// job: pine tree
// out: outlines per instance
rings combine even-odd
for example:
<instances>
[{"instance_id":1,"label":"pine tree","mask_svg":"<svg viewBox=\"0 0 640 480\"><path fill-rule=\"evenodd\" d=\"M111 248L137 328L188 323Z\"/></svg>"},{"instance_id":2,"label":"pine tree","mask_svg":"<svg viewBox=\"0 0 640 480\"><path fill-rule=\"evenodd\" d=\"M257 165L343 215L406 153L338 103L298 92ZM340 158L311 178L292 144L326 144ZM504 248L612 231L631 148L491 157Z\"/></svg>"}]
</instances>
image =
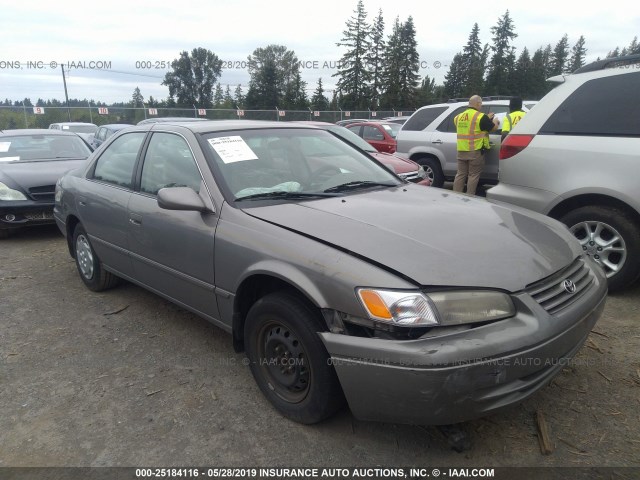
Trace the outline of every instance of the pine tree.
<instances>
[{"instance_id":1,"label":"pine tree","mask_svg":"<svg viewBox=\"0 0 640 480\"><path fill-rule=\"evenodd\" d=\"M245 102L245 98L243 94L242 85L238 84L234 92L234 99L235 107L237 108L241 108L244 106Z\"/></svg>"},{"instance_id":2,"label":"pine tree","mask_svg":"<svg viewBox=\"0 0 640 480\"><path fill-rule=\"evenodd\" d=\"M464 59L461 53L455 55L447 73L444 78L444 93L449 98L458 98L463 96L464 90L464 83L466 78L466 74L464 71L465 64Z\"/></svg>"},{"instance_id":3,"label":"pine tree","mask_svg":"<svg viewBox=\"0 0 640 480\"><path fill-rule=\"evenodd\" d=\"M568 37L566 33L556 45L553 51L550 64L550 72L551 76L558 75L567 72L567 63L569 55Z\"/></svg>"},{"instance_id":4,"label":"pine tree","mask_svg":"<svg viewBox=\"0 0 640 480\"><path fill-rule=\"evenodd\" d=\"M640 52L640 45L638 42L637 36L633 38L633 39L627 50L629 55L635 54L639 54Z\"/></svg>"},{"instance_id":5,"label":"pine tree","mask_svg":"<svg viewBox=\"0 0 640 480\"><path fill-rule=\"evenodd\" d=\"M370 73L366 67L366 58L371 46L371 32L370 27L366 21L366 12L364 7L363 0L359 0L353 17L346 21L346 28L343 32L343 38L336 45L348 48L341 59L337 72L333 76L339 77L337 84L344 96L343 102L346 108L362 108L368 104L367 92L370 79Z\"/></svg>"},{"instance_id":6,"label":"pine tree","mask_svg":"<svg viewBox=\"0 0 640 480\"><path fill-rule=\"evenodd\" d=\"M366 57L366 62L371 75L370 91L371 103L371 108L375 109L380 106L380 99L382 92L384 80L384 56L386 44L384 37L384 20L382 14L382 10L380 9L371 29L371 46L369 52Z\"/></svg>"},{"instance_id":7,"label":"pine tree","mask_svg":"<svg viewBox=\"0 0 640 480\"><path fill-rule=\"evenodd\" d=\"M430 78L428 75L423 78L418 94L418 101L420 106L436 103L437 100L435 79Z\"/></svg>"},{"instance_id":8,"label":"pine tree","mask_svg":"<svg viewBox=\"0 0 640 480\"><path fill-rule=\"evenodd\" d=\"M568 71L572 72L581 67L585 65L585 61L584 61L586 53L585 42L584 36L581 35L579 39L573 47L572 50L572 54L568 66Z\"/></svg>"},{"instance_id":9,"label":"pine tree","mask_svg":"<svg viewBox=\"0 0 640 480\"><path fill-rule=\"evenodd\" d=\"M321 78L319 78L316 89L311 99L311 107L313 110L320 111L328 110L329 106L329 102L325 96Z\"/></svg>"},{"instance_id":10,"label":"pine tree","mask_svg":"<svg viewBox=\"0 0 640 480\"><path fill-rule=\"evenodd\" d=\"M402 48L400 76L400 89L399 106L403 108L412 107L416 106L417 91L419 83L419 56L417 49L416 32L412 16L409 16L407 20L402 26L400 37Z\"/></svg>"},{"instance_id":11,"label":"pine tree","mask_svg":"<svg viewBox=\"0 0 640 480\"><path fill-rule=\"evenodd\" d=\"M230 88L229 84L227 84L226 87L224 94L223 101L223 107L227 109L229 109L233 107L234 100L233 99Z\"/></svg>"},{"instance_id":12,"label":"pine tree","mask_svg":"<svg viewBox=\"0 0 640 480\"><path fill-rule=\"evenodd\" d=\"M401 73L401 57L403 49L401 37L402 26L398 17L395 18L391 35L388 37L384 55L384 69L383 73L384 87L384 92L381 104L383 108L403 108L399 104L400 90L399 85Z\"/></svg>"},{"instance_id":13,"label":"pine tree","mask_svg":"<svg viewBox=\"0 0 640 480\"><path fill-rule=\"evenodd\" d=\"M517 60L513 77L513 90L511 93L519 96L522 98L530 98L534 89L533 84L532 72L533 68L533 63L530 57L528 49L525 47Z\"/></svg>"},{"instance_id":14,"label":"pine tree","mask_svg":"<svg viewBox=\"0 0 640 480\"><path fill-rule=\"evenodd\" d=\"M542 53L542 60L544 68L545 76L545 80L553 75L552 72L552 63L553 51L551 45L548 43Z\"/></svg>"},{"instance_id":15,"label":"pine tree","mask_svg":"<svg viewBox=\"0 0 640 480\"><path fill-rule=\"evenodd\" d=\"M306 91L306 82L302 80L299 72L297 72L294 77L293 81L288 86L284 98L283 107L287 109L304 109L308 108L308 101Z\"/></svg>"},{"instance_id":16,"label":"pine tree","mask_svg":"<svg viewBox=\"0 0 640 480\"><path fill-rule=\"evenodd\" d=\"M620 51L619 47L617 47L612 51L608 52L606 58L612 58L620 56Z\"/></svg>"},{"instance_id":17,"label":"pine tree","mask_svg":"<svg viewBox=\"0 0 640 480\"><path fill-rule=\"evenodd\" d=\"M219 82L217 83L215 88L215 92L213 98L213 104L215 108L219 108L222 107L224 95L222 87Z\"/></svg>"},{"instance_id":18,"label":"pine tree","mask_svg":"<svg viewBox=\"0 0 640 480\"><path fill-rule=\"evenodd\" d=\"M245 99L246 107L250 109L266 109L283 108L284 97L290 88L290 84L295 81L296 76L299 72L299 62L294 52L281 45L270 45L264 48L257 48L248 58L248 69L251 79L249 85L249 90Z\"/></svg>"},{"instance_id":19,"label":"pine tree","mask_svg":"<svg viewBox=\"0 0 640 480\"><path fill-rule=\"evenodd\" d=\"M493 52L488 70L485 92L491 95L498 95L506 93L509 88L510 62L513 63L514 55L511 46L511 41L518 36L515 32L513 22L509 15L508 9L503 16L499 18L497 25L490 29L493 35L491 49Z\"/></svg>"},{"instance_id":20,"label":"pine tree","mask_svg":"<svg viewBox=\"0 0 640 480\"><path fill-rule=\"evenodd\" d=\"M191 53L184 51L180 53L180 57L171 63L172 71L166 73L162 85L168 86L170 103L180 106L186 106L190 108L195 104L203 108L210 108L212 104L212 97L214 85L221 74L222 62L212 51L202 48L194 48ZM177 102L173 100L177 97Z\"/></svg>"},{"instance_id":21,"label":"pine tree","mask_svg":"<svg viewBox=\"0 0 640 480\"><path fill-rule=\"evenodd\" d=\"M136 87L133 92L132 97L132 104L133 108L143 108L144 106L144 99L139 88L140 87Z\"/></svg>"},{"instance_id":22,"label":"pine tree","mask_svg":"<svg viewBox=\"0 0 640 480\"><path fill-rule=\"evenodd\" d=\"M462 55L464 64L464 76L462 94L469 97L475 94L479 94L483 91L484 83L484 78L487 50L488 46L482 47L479 36L479 25L475 23L469 36L467 43L463 49Z\"/></svg>"}]
</instances>

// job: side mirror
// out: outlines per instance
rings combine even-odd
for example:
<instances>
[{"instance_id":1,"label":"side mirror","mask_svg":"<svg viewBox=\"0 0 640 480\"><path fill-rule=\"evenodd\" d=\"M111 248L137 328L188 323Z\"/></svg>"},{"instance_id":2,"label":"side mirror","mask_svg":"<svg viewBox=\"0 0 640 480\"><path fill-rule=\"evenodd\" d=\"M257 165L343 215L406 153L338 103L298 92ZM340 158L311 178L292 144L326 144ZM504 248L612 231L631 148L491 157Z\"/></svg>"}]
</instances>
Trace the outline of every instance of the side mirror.
<instances>
[{"instance_id":1,"label":"side mirror","mask_svg":"<svg viewBox=\"0 0 640 480\"><path fill-rule=\"evenodd\" d=\"M158 191L157 198L157 202L160 208L171 210L194 211L206 211L207 209L203 201L197 193L192 188L186 187L172 187L168 188L163 188Z\"/></svg>"}]
</instances>

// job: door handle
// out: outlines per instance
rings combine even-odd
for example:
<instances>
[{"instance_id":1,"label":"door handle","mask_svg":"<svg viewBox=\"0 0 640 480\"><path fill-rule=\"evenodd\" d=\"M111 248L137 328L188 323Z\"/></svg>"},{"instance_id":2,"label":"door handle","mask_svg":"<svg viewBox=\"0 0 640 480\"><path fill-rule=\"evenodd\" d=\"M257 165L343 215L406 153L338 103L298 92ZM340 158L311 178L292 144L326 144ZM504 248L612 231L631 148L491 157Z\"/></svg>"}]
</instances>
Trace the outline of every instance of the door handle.
<instances>
[{"instance_id":1,"label":"door handle","mask_svg":"<svg viewBox=\"0 0 640 480\"><path fill-rule=\"evenodd\" d=\"M130 215L129 222L134 225L138 226L142 225L142 216L138 214L131 213Z\"/></svg>"},{"instance_id":2,"label":"door handle","mask_svg":"<svg viewBox=\"0 0 640 480\"><path fill-rule=\"evenodd\" d=\"M442 140L438 139L436 140L434 140L430 143L435 144L442 144L443 142Z\"/></svg>"}]
</instances>

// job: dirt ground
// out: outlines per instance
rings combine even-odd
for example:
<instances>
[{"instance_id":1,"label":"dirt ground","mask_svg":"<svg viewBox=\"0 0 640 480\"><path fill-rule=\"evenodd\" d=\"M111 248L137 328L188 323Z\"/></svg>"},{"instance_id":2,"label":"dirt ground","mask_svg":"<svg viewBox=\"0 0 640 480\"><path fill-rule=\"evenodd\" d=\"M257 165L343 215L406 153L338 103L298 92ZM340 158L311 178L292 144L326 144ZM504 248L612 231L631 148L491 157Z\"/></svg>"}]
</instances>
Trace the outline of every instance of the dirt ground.
<instances>
[{"instance_id":1,"label":"dirt ground","mask_svg":"<svg viewBox=\"0 0 640 480\"><path fill-rule=\"evenodd\" d=\"M0 467L19 466L325 466L339 467L368 466L640 466L640 285L625 293L610 296L604 314L576 359L550 385L516 408L463 425L473 445L465 453L454 452L437 428L361 422L345 410L329 421L313 426L303 426L284 419L265 401L239 354L234 353L228 333L142 289L127 283L105 293L94 293L85 289L56 227L23 231L0 244ZM553 452L543 457L538 441L536 413L541 411L547 421Z\"/></svg>"}]
</instances>

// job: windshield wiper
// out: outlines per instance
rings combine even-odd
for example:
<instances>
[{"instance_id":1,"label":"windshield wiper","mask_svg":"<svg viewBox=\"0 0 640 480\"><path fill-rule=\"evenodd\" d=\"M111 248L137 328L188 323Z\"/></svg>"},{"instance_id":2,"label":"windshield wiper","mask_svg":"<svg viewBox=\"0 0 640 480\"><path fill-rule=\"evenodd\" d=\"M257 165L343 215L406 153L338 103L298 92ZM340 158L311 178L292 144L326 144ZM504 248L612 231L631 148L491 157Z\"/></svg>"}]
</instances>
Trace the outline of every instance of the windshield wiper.
<instances>
[{"instance_id":1,"label":"windshield wiper","mask_svg":"<svg viewBox=\"0 0 640 480\"><path fill-rule=\"evenodd\" d=\"M398 185L394 183L377 182L373 181L354 181L346 183L329 188L323 191L326 192L339 192L358 189L363 188L367 188L380 186L387 187L394 187Z\"/></svg>"},{"instance_id":2,"label":"windshield wiper","mask_svg":"<svg viewBox=\"0 0 640 480\"><path fill-rule=\"evenodd\" d=\"M277 191L273 191L269 192L258 193L240 197L235 199L235 201L249 200L262 199L290 199L314 197L333 197L337 195L331 193L315 192L317 193L309 192L295 192Z\"/></svg>"}]
</instances>

